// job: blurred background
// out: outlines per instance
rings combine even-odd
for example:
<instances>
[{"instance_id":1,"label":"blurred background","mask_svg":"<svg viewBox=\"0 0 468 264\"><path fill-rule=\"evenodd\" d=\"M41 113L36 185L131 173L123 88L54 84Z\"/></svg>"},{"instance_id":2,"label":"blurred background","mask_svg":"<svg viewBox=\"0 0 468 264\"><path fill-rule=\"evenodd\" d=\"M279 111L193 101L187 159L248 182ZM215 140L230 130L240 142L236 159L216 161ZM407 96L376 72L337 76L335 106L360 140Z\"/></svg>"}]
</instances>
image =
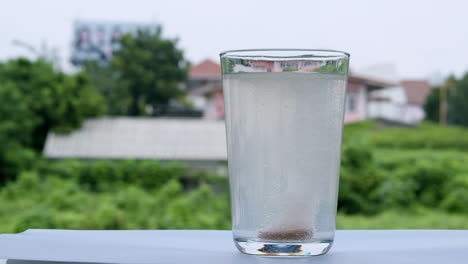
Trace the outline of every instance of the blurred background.
<instances>
[{"instance_id":1,"label":"blurred background","mask_svg":"<svg viewBox=\"0 0 468 264\"><path fill-rule=\"evenodd\" d=\"M0 39L0 232L19 232L31 228L96 229L230 229L230 214L224 122L224 106L218 53L224 50L250 48L321 48L343 50L351 53L351 68L347 93L337 225L338 229L468 229L468 68L467 1L401 1L379 2L367 0L353 1L141 1L26 1L18 0L2 5Z\"/></svg>"}]
</instances>

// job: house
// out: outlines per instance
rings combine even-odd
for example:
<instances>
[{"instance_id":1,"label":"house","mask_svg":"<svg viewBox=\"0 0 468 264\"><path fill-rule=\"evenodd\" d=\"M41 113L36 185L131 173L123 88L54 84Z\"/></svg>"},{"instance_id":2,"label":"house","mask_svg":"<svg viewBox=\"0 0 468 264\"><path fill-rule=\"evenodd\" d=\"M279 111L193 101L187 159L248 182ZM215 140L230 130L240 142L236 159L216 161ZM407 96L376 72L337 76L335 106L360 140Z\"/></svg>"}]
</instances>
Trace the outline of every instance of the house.
<instances>
[{"instance_id":1,"label":"house","mask_svg":"<svg viewBox=\"0 0 468 264\"><path fill-rule=\"evenodd\" d=\"M423 106L431 88L428 82L423 80L413 80L409 81L401 81L399 85L372 92L369 105L370 118L377 118L408 124L414 124L419 122L424 119L425 115Z\"/></svg>"},{"instance_id":2,"label":"house","mask_svg":"<svg viewBox=\"0 0 468 264\"><path fill-rule=\"evenodd\" d=\"M395 87L390 87L371 93L371 98L369 104L369 113L371 118L384 120L404 124L414 124L420 122L424 117L424 112L408 104L408 99L404 88L400 86L393 86Z\"/></svg>"},{"instance_id":3,"label":"house","mask_svg":"<svg viewBox=\"0 0 468 264\"><path fill-rule=\"evenodd\" d=\"M370 96L373 92L381 90L387 87L395 86L390 82L362 75L355 73L350 73L348 80L348 85L346 93L345 111L345 115L344 119L345 123L360 121L372 118L370 114L369 107L371 96Z\"/></svg>"},{"instance_id":4,"label":"house","mask_svg":"<svg viewBox=\"0 0 468 264\"><path fill-rule=\"evenodd\" d=\"M189 78L188 87L189 98L194 101L195 107L204 111L204 118L209 119L224 119L224 105L221 78L221 69L220 65L210 60L206 60L192 67ZM348 82L348 86L346 99L345 118L346 123L364 120L370 118L368 108L369 96L371 92L395 85L393 83L352 73L349 77ZM307 71L317 66L315 65L310 65L305 62L284 62L287 63L297 63L293 65L275 65L280 62L270 62L260 61L255 64L257 71L275 71L275 69L283 67L291 67Z\"/></svg>"},{"instance_id":5,"label":"house","mask_svg":"<svg viewBox=\"0 0 468 264\"><path fill-rule=\"evenodd\" d=\"M221 69L220 65L215 62L211 60L207 59L196 65L190 68L189 73L189 79L187 88L189 91L197 87L203 86L207 84L214 83L221 84Z\"/></svg>"},{"instance_id":6,"label":"house","mask_svg":"<svg viewBox=\"0 0 468 264\"><path fill-rule=\"evenodd\" d=\"M210 60L204 60L204 61L190 68L187 86L188 97L192 100L196 109L203 111L203 117L206 119L213 119L215 120L224 118L224 103L222 91L221 70L220 65Z\"/></svg>"},{"instance_id":7,"label":"house","mask_svg":"<svg viewBox=\"0 0 468 264\"><path fill-rule=\"evenodd\" d=\"M427 98L431 91L431 86L428 81L424 80L404 80L400 82L400 86L404 88L406 95L408 99L408 104L415 106L417 106L423 108Z\"/></svg>"}]
</instances>

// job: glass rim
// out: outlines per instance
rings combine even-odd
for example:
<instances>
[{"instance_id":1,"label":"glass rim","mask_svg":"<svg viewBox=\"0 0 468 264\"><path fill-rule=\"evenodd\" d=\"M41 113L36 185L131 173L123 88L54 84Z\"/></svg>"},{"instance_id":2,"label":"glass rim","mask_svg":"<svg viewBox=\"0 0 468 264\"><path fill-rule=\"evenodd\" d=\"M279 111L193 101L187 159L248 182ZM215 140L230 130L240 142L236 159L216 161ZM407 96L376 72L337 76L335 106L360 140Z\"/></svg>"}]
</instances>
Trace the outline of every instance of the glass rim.
<instances>
[{"instance_id":1,"label":"glass rim","mask_svg":"<svg viewBox=\"0 0 468 264\"><path fill-rule=\"evenodd\" d=\"M278 49L273 48L269 49L249 49L227 50L220 53L220 57L243 58L253 58L257 57L270 58L326 58L335 57L350 58L350 53L344 51L328 49ZM281 54L279 55L275 55L267 54L270 52Z\"/></svg>"}]
</instances>

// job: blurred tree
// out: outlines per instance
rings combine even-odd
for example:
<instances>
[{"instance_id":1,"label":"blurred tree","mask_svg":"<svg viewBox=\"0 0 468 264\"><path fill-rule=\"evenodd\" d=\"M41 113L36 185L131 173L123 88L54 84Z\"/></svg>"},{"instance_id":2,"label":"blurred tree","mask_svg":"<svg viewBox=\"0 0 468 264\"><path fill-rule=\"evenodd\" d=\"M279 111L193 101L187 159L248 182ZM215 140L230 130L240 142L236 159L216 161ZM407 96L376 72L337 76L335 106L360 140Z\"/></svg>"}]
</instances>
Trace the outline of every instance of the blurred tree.
<instances>
[{"instance_id":1,"label":"blurred tree","mask_svg":"<svg viewBox=\"0 0 468 264\"><path fill-rule=\"evenodd\" d=\"M4 179L12 178L18 170L27 167L27 162L34 158L34 153L27 150L24 146L32 143L31 133L34 127L34 121L26 103L23 99L21 92L17 89L13 82L0 82L0 167L0 182Z\"/></svg>"},{"instance_id":2,"label":"blurred tree","mask_svg":"<svg viewBox=\"0 0 468 264\"><path fill-rule=\"evenodd\" d=\"M51 64L41 59L34 61L21 58L0 63L0 112L0 179L13 176L16 168L22 168L24 164L34 153L30 149L41 151L48 131L68 132L80 126L84 118L104 113L105 107L102 98L91 85L86 75L82 73L71 75L55 71Z\"/></svg>"},{"instance_id":3,"label":"blurred tree","mask_svg":"<svg viewBox=\"0 0 468 264\"><path fill-rule=\"evenodd\" d=\"M437 122L439 122L439 117L440 117L439 113L440 109L440 87L438 86L432 89L426 100L424 107L425 112L426 116L425 118L432 121Z\"/></svg>"},{"instance_id":4,"label":"blurred tree","mask_svg":"<svg viewBox=\"0 0 468 264\"><path fill-rule=\"evenodd\" d=\"M453 80L453 84L451 84L449 95L448 118L448 122L451 124L461 125L464 126L468 126L468 72L462 78L457 80ZM448 81L451 82L451 80Z\"/></svg>"},{"instance_id":5,"label":"blurred tree","mask_svg":"<svg viewBox=\"0 0 468 264\"><path fill-rule=\"evenodd\" d=\"M136 116L148 114L147 107L149 106L153 109L158 109L165 108L172 99L180 99L184 94L179 85L187 80L188 64L183 55L183 51L177 48L177 40L163 39L161 28L159 28L154 31L138 31L135 35L130 34L124 35L121 41L122 49L114 54L112 66L119 74L120 85L127 87L130 97L130 101L128 110L128 114Z\"/></svg>"},{"instance_id":6,"label":"blurred tree","mask_svg":"<svg viewBox=\"0 0 468 264\"><path fill-rule=\"evenodd\" d=\"M119 82L119 73L110 65L102 65L96 62L89 61L84 65L83 70L89 78L92 84L104 98L107 108L107 114L112 115L126 115L130 104L130 99L129 92L126 86Z\"/></svg>"},{"instance_id":7,"label":"blurred tree","mask_svg":"<svg viewBox=\"0 0 468 264\"><path fill-rule=\"evenodd\" d=\"M446 118L449 125L457 125L468 126L468 72L460 79L458 79L453 76L449 77L443 87L434 87L426 100L424 107L426 114L426 119L437 122L440 122L440 99L441 89L445 90L446 94L447 106Z\"/></svg>"}]
</instances>

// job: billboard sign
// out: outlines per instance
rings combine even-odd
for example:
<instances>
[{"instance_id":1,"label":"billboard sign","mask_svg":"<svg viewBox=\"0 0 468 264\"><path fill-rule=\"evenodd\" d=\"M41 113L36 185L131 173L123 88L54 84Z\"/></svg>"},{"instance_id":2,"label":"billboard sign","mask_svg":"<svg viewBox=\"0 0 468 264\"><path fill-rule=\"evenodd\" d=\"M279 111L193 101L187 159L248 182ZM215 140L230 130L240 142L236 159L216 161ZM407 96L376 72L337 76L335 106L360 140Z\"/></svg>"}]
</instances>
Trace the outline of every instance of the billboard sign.
<instances>
[{"instance_id":1,"label":"billboard sign","mask_svg":"<svg viewBox=\"0 0 468 264\"><path fill-rule=\"evenodd\" d=\"M120 41L122 35L135 32L140 29L147 30L155 30L158 26L154 24L116 23L104 22L98 22L76 21L74 24L74 33L71 62L78 67L87 61L96 61L103 64L110 62L113 52L120 49L121 46Z\"/></svg>"}]
</instances>

